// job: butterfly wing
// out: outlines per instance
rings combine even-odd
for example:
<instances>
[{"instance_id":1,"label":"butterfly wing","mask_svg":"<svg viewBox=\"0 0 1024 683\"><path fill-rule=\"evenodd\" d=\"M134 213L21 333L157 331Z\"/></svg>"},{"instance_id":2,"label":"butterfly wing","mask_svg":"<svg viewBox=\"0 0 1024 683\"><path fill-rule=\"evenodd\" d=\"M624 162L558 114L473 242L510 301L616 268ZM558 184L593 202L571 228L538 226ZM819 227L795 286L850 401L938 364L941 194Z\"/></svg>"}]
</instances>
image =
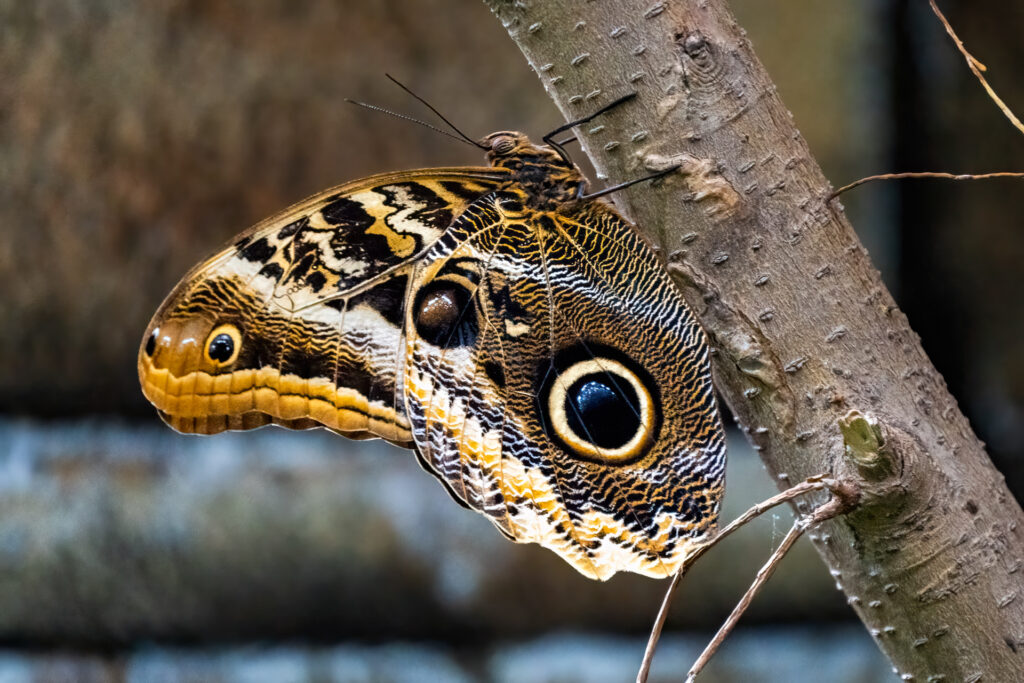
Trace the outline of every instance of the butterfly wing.
<instances>
[{"instance_id":1,"label":"butterfly wing","mask_svg":"<svg viewBox=\"0 0 1024 683\"><path fill-rule=\"evenodd\" d=\"M277 424L292 428L327 427L352 438L380 437L416 449L419 459L463 503L484 513L510 538L549 546L587 576L604 579L622 569L659 577L673 573L694 543L715 528L723 482L724 445L710 380L707 345L701 330L652 253L614 211L601 203L583 202L539 212L502 169L435 169L377 176L326 191L252 228L184 277L154 316L139 351L138 368L144 392L170 425L182 432L212 433Z\"/></svg>"},{"instance_id":2,"label":"butterfly wing","mask_svg":"<svg viewBox=\"0 0 1024 683\"><path fill-rule=\"evenodd\" d=\"M273 423L292 428L327 427L353 438L377 436L407 446L412 441L399 392L404 342L402 327L412 265L473 201L505 182L508 174L499 169L454 168L379 175L321 192L237 236L233 243L189 272L162 304L147 329L137 360L142 390L167 422L178 431L210 434L230 429L247 429Z\"/></svg>"},{"instance_id":3,"label":"butterfly wing","mask_svg":"<svg viewBox=\"0 0 1024 683\"><path fill-rule=\"evenodd\" d=\"M504 189L474 203L426 253L413 272L411 305L406 312L407 346L404 378L408 416L420 458L464 502L488 516L504 533L519 542L537 542L555 551L582 573L603 580L622 569L658 577L675 572L693 544L715 528L724 480L724 442L711 382L707 343L702 330L652 252L621 217L603 203L585 202L556 213L530 210L523 195Z\"/></svg>"}]
</instances>

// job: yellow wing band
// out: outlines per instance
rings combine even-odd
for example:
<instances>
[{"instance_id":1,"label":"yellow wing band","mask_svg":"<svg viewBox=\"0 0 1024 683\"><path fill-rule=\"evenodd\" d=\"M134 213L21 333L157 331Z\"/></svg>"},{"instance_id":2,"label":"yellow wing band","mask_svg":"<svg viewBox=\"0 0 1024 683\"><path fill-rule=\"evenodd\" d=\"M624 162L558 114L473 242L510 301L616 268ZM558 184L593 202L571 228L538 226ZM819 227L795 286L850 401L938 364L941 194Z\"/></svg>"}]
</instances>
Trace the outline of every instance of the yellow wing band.
<instances>
[{"instance_id":1,"label":"yellow wing band","mask_svg":"<svg viewBox=\"0 0 1024 683\"><path fill-rule=\"evenodd\" d=\"M283 374L275 368L248 369L214 375L198 369L179 378L167 369L155 367L148 358L142 357L143 392L174 428L184 432L215 433L229 429L246 429L270 423L295 428L325 427L354 438L365 432L398 444L408 444L412 439L408 421L391 407L371 401L354 389L336 386L326 378L305 379L293 374Z\"/></svg>"}]
</instances>

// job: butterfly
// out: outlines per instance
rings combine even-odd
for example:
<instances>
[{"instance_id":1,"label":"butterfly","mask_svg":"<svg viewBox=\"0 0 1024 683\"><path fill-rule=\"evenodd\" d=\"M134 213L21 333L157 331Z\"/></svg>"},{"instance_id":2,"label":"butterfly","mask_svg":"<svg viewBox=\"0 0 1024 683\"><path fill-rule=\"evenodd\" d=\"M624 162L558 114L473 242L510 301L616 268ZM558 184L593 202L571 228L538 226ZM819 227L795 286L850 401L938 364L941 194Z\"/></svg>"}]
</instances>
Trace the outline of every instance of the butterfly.
<instances>
[{"instance_id":1,"label":"butterfly","mask_svg":"<svg viewBox=\"0 0 1024 683\"><path fill-rule=\"evenodd\" d=\"M443 482L455 500L487 516L507 538L548 547L588 577L605 580L621 569L660 578L675 573L692 548L715 531L724 483L725 445L710 373L709 348L704 333L650 247L611 205L583 194L585 179L558 144L536 145L520 132L497 132L480 140L490 166L412 170L372 176L323 191L254 226L186 274L155 313L141 343L137 365L143 392L165 421L179 432L209 434L274 424L293 429L324 427L352 439L379 438L413 450L422 466Z\"/></svg>"}]
</instances>

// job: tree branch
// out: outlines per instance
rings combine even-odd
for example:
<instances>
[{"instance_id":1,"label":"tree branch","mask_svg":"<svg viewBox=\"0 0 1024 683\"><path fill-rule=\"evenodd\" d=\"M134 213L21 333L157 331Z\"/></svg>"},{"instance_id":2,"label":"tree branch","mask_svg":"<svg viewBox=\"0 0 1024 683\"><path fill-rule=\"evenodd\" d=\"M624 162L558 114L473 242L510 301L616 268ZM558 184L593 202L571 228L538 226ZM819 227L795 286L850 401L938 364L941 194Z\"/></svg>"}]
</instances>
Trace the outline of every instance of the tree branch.
<instances>
[{"instance_id":1,"label":"tree branch","mask_svg":"<svg viewBox=\"0 0 1024 683\"><path fill-rule=\"evenodd\" d=\"M558 0L486 0L520 48L567 119L577 118L632 90L638 98L576 132L600 176L615 184L680 163L682 169L656 185L640 184L616 194L616 201L664 256L680 289L699 316L716 349L716 384L769 470L783 486L829 469L837 479L857 478L864 495L859 511L821 525L811 538L854 609L906 681L1024 680L1024 603L1022 573L1024 516L871 264L826 181L739 26L721 0L565 3ZM885 456L886 468L864 471L852 457L874 455ZM879 440L858 439L866 424Z\"/></svg>"}]
</instances>

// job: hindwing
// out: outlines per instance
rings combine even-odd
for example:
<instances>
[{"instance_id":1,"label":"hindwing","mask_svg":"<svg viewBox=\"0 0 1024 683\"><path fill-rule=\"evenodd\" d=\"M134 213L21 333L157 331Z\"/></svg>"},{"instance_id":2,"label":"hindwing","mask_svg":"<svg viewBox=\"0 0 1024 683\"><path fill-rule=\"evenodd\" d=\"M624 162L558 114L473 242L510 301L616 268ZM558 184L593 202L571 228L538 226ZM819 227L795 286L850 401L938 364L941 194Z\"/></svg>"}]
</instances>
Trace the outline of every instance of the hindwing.
<instances>
[{"instance_id":1,"label":"hindwing","mask_svg":"<svg viewBox=\"0 0 1024 683\"><path fill-rule=\"evenodd\" d=\"M676 569L694 543L715 527L722 488L725 450L708 367L708 348L702 331L651 252L622 218L600 203L579 204L578 210L556 213L531 210L520 193L500 190L474 203L424 255L413 271L413 290L421 294L406 313L407 351L405 362L406 410L420 457L468 505L484 513L511 539L548 546L586 575L604 580L620 569L664 577ZM428 306L433 295L438 307L456 303L439 332L437 311Z\"/></svg>"}]
</instances>

